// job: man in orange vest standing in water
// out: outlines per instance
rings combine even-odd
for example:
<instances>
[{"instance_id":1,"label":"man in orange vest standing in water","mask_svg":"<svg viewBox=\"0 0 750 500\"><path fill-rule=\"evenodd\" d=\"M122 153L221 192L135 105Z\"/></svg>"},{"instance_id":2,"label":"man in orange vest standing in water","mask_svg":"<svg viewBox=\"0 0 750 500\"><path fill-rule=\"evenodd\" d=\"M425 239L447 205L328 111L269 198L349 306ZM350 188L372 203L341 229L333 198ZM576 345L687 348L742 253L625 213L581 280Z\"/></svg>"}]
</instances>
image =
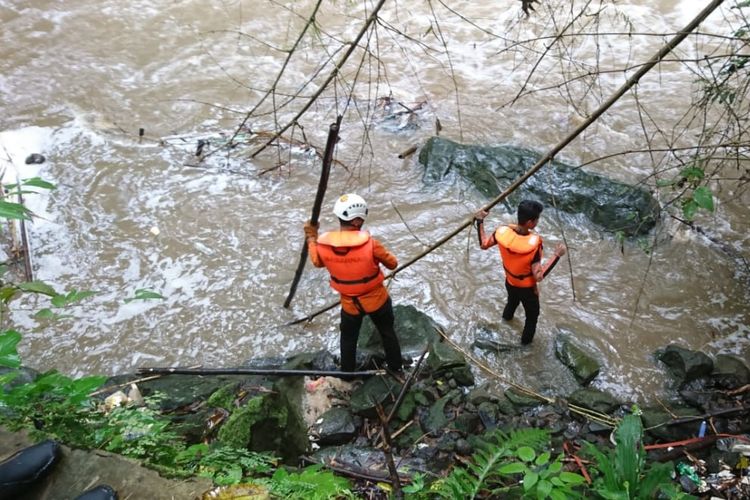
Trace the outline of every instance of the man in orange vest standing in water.
<instances>
[{"instance_id":1,"label":"man in orange vest standing in water","mask_svg":"<svg viewBox=\"0 0 750 500\"><path fill-rule=\"evenodd\" d=\"M542 204L532 200L522 200L517 209L517 223L501 226L488 236L485 235L483 223L489 212L482 210L476 212L474 222L477 229L480 247L484 250L498 245L506 277L505 285L508 295L508 300L502 315L503 319L510 322L519 304L523 305L526 317L521 340L522 345L530 344L535 334L540 307L537 283L543 280L566 252L566 246L561 243L556 246L553 257L542 267L543 250L542 237L533 231L543 210Z\"/></svg>"},{"instance_id":2,"label":"man in orange vest standing in water","mask_svg":"<svg viewBox=\"0 0 750 500\"><path fill-rule=\"evenodd\" d=\"M341 294L340 350L342 371L350 372L356 369L356 348L361 325L365 315L370 317L381 336L388 368L397 373L402 367L400 344L394 330L394 316L391 299L383 283L384 277L380 264L391 270L398 266L397 259L377 240L371 237L369 232L361 230L368 213L366 201L357 194L344 194L335 203L333 212L339 219L340 227L338 231L325 232L318 237L318 228L308 221L304 226L310 260L315 267L326 267L330 275L330 286Z\"/></svg>"}]
</instances>

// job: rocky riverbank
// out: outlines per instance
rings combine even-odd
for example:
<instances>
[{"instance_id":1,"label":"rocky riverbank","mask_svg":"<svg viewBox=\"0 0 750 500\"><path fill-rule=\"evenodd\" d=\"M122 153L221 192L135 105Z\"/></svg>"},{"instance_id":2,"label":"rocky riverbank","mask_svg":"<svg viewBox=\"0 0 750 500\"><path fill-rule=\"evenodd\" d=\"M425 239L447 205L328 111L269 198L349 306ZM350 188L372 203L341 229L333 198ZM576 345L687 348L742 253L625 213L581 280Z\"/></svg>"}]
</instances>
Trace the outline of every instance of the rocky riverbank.
<instances>
[{"instance_id":1,"label":"rocky riverbank","mask_svg":"<svg viewBox=\"0 0 750 500\"><path fill-rule=\"evenodd\" d=\"M316 463L354 480L360 494L373 499L387 495L377 484L394 484L396 477L406 485L415 478L428 482L445 477L452 468L470 463L489 433L498 432L505 436L522 429L542 429L548 434L551 453L563 455L566 469L588 478L587 463L578 447L586 441L603 450L613 447L615 424L634 409L633 402L621 401L590 385L601 370L595 357L576 342L574 333L561 331L556 342L557 358L579 384L566 395L547 396L511 383L501 394L487 384L475 385L475 374L488 368L480 366L472 354L456 347L431 318L409 306L396 306L395 315L405 354L413 363L401 374L384 374L347 382L334 377L309 378L260 375L171 375L152 377L125 375L110 378L97 396L104 405L143 404L143 399L154 401L188 445L206 443L275 454L290 466ZM750 440L750 371L743 361L728 355L711 356L671 345L654 355L670 372L676 397L658 406L638 408L645 431L643 443L652 462L674 461L678 486L692 495L736 499L749 492L747 458ZM287 359L250 360L244 368L272 368L336 371L337 365L333 355L325 351L295 355ZM359 360L363 369L379 368L383 358L371 324L365 323L360 341ZM494 341L491 326L479 328L473 349L503 350L517 347ZM129 485L121 483L121 496L135 494ZM93 470L86 475L102 475Z\"/></svg>"}]
</instances>

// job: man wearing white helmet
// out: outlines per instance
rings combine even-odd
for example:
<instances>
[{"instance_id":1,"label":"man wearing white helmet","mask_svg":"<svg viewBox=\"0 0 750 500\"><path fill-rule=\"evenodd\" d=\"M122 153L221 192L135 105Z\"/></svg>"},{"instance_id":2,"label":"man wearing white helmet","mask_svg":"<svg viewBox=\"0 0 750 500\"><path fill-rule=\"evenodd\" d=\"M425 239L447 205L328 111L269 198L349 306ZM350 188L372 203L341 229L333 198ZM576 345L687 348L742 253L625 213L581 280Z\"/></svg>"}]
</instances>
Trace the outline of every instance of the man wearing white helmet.
<instances>
[{"instance_id":1,"label":"man wearing white helmet","mask_svg":"<svg viewBox=\"0 0 750 500\"><path fill-rule=\"evenodd\" d=\"M341 300L340 347L342 371L354 371L356 367L356 349L360 328L365 315L369 315L381 335L388 368L393 371L401 371L402 365L400 345L394 330L394 318L391 298L383 284L384 276L379 264L394 270L398 264L397 259L377 240L371 237L369 232L361 230L368 212L366 201L357 194L350 193L341 196L334 205L333 213L339 218L340 226L338 231L325 232L318 237L318 228L308 221L304 226L310 259L315 267L326 267L329 272L331 287L340 293Z\"/></svg>"}]
</instances>

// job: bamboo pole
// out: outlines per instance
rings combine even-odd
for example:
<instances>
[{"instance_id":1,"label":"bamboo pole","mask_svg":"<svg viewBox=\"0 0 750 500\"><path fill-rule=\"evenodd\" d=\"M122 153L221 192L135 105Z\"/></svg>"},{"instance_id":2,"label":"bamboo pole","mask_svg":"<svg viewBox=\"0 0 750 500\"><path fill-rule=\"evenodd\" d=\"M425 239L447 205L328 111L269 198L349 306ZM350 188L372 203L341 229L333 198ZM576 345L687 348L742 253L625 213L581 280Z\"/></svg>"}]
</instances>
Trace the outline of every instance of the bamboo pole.
<instances>
[{"instance_id":1,"label":"bamboo pole","mask_svg":"<svg viewBox=\"0 0 750 500\"><path fill-rule=\"evenodd\" d=\"M595 110L584 122L552 148L534 165L492 201L483 207L483 210L488 211L496 205L504 200L527 180L542 168L600 117L647 73L656 65L692 32L703 21L722 4L724 0L713 0L691 21L671 39L655 54L606 101ZM399 267L390 273L386 278L391 278L446 243L473 223L473 213L469 218L453 231L443 237L427 249ZM285 326L289 326L310 320L320 314L333 308L335 303L305 317L291 322Z\"/></svg>"},{"instance_id":2,"label":"bamboo pole","mask_svg":"<svg viewBox=\"0 0 750 500\"><path fill-rule=\"evenodd\" d=\"M310 222L317 226L323 200L327 187L333 155L342 119L342 115L338 115L337 119L335 123L330 124L328 137L325 150L323 157L321 174L315 199L312 210ZM308 248L306 238L303 243L299 261L293 280L291 287L283 305L285 309L289 307L294 296L308 257Z\"/></svg>"},{"instance_id":3,"label":"bamboo pole","mask_svg":"<svg viewBox=\"0 0 750 500\"><path fill-rule=\"evenodd\" d=\"M374 370L349 372L318 370L274 369L234 368L196 368L174 367L142 367L137 370L138 375L168 375L173 374L196 375L251 375L282 376L305 376L318 377L325 376L339 378L343 379L352 378L376 376L381 376L386 374L386 370Z\"/></svg>"}]
</instances>

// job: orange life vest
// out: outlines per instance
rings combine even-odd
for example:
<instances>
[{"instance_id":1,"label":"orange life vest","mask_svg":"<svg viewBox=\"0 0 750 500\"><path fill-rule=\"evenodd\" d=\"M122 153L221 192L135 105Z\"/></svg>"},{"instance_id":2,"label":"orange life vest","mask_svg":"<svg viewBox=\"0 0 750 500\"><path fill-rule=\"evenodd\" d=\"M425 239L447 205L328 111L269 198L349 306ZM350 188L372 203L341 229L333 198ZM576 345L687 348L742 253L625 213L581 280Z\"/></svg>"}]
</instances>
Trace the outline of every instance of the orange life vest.
<instances>
[{"instance_id":1,"label":"orange life vest","mask_svg":"<svg viewBox=\"0 0 750 500\"><path fill-rule=\"evenodd\" d=\"M359 296L371 291L384 281L384 276L373 254L373 244L370 235L367 231L334 231L321 234L317 239L318 247L318 253L330 274L330 286L340 293L349 296Z\"/></svg>"},{"instance_id":2,"label":"orange life vest","mask_svg":"<svg viewBox=\"0 0 750 500\"><path fill-rule=\"evenodd\" d=\"M516 225L500 226L495 232L494 236L497 241L507 280L510 285L524 288L533 287L537 283L533 277L531 269L535 256L542 245L542 238L538 234L531 232L525 235L519 234L515 231Z\"/></svg>"}]
</instances>

